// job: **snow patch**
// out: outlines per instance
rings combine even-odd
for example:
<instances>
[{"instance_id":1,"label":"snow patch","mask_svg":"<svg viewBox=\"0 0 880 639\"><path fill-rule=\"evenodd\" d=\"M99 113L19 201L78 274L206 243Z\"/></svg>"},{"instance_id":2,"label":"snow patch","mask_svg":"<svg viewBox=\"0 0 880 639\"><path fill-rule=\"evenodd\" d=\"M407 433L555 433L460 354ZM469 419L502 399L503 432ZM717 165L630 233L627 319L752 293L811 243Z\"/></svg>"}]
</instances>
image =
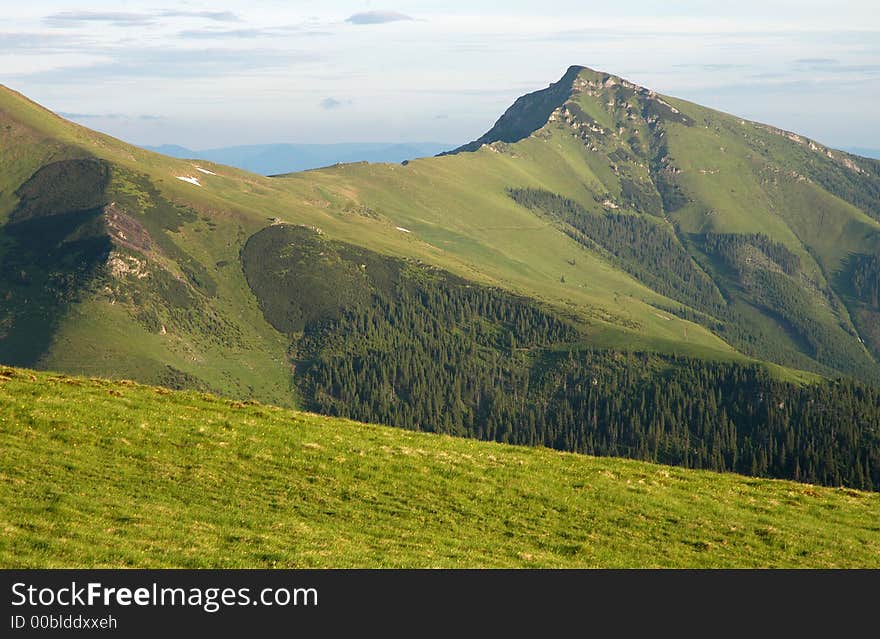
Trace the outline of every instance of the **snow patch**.
<instances>
[{"instance_id":1,"label":"snow patch","mask_svg":"<svg viewBox=\"0 0 880 639\"><path fill-rule=\"evenodd\" d=\"M217 174L213 172L200 167L195 167L197 171L198 171L205 174L210 175L216 176Z\"/></svg>"},{"instance_id":2,"label":"snow patch","mask_svg":"<svg viewBox=\"0 0 880 639\"><path fill-rule=\"evenodd\" d=\"M179 180L187 182L200 187L202 186L199 181L198 177L182 176L176 176Z\"/></svg>"},{"instance_id":3,"label":"snow patch","mask_svg":"<svg viewBox=\"0 0 880 639\"><path fill-rule=\"evenodd\" d=\"M401 232L407 233L411 233L411 231L403 227L397 226L396 229L397 230Z\"/></svg>"}]
</instances>

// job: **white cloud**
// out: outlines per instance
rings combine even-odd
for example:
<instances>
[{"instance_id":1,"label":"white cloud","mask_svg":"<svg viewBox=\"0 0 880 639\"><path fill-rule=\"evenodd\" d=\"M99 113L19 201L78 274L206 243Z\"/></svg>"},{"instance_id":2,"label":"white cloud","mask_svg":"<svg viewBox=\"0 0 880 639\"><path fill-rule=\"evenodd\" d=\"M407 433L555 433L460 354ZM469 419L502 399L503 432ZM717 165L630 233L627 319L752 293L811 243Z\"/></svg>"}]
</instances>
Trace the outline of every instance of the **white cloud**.
<instances>
[{"instance_id":1,"label":"white cloud","mask_svg":"<svg viewBox=\"0 0 880 639\"><path fill-rule=\"evenodd\" d=\"M154 17L146 14L110 11L111 12L77 11L64 11L50 15L45 18L46 24L55 27L67 27L78 26L83 23L110 23L115 26L140 26L154 22Z\"/></svg>"},{"instance_id":2,"label":"white cloud","mask_svg":"<svg viewBox=\"0 0 880 639\"><path fill-rule=\"evenodd\" d=\"M371 25L402 21L411 21L413 18L400 12L380 10L376 10L353 14L345 21L356 25Z\"/></svg>"},{"instance_id":3,"label":"white cloud","mask_svg":"<svg viewBox=\"0 0 880 639\"><path fill-rule=\"evenodd\" d=\"M319 105L322 109L327 110L333 110L338 109L342 107L351 105L353 101L348 99L342 100L332 97L327 97L320 101Z\"/></svg>"},{"instance_id":4,"label":"white cloud","mask_svg":"<svg viewBox=\"0 0 880 639\"><path fill-rule=\"evenodd\" d=\"M235 12L206 10L202 11L184 10L166 10L155 12L145 12L141 13L133 12L107 11L73 10L67 10L48 15L44 18L44 22L53 27L72 27L90 23L109 23L114 26L125 27L135 27L154 24L160 18L194 18L211 21L224 22L237 22L242 20Z\"/></svg>"}]
</instances>

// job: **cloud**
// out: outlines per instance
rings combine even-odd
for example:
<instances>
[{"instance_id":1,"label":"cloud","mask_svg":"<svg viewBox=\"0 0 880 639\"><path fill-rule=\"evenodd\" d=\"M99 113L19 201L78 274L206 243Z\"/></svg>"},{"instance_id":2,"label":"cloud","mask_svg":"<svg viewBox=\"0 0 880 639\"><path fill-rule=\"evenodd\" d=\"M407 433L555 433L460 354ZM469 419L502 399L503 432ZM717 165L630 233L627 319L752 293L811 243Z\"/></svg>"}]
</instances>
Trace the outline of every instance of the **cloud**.
<instances>
[{"instance_id":1,"label":"cloud","mask_svg":"<svg viewBox=\"0 0 880 639\"><path fill-rule=\"evenodd\" d=\"M165 119L165 116L147 114L135 116L130 116L118 113L80 113L59 111L57 115L70 120L113 120L117 121L122 120L159 121Z\"/></svg>"},{"instance_id":2,"label":"cloud","mask_svg":"<svg viewBox=\"0 0 880 639\"><path fill-rule=\"evenodd\" d=\"M92 64L78 67L74 73L67 69L54 69L27 74L31 80L62 84L79 83L88 81L101 82L114 79L151 78L200 78L229 76L261 70L288 68L294 64L315 62L323 59L321 55L313 52L291 51L257 48L250 49L230 48L187 49L154 47L134 48L114 48L94 48L88 52L105 58Z\"/></svg>"},{"instance_id":3,"label":"cloud","mask_svg":"<svg viewBox=\"0 0 880 639\"><path fill-rule=\"evenodd\" d=\"M103 22L122 27L132 27L149 25L154 24L157 18L172 18L176 17L195 18L218 22L240 22L241 18L235 13L228 11L202 11L168 10L155 13L110 12L102 12L79 10L73 10L53 14L44 18L44 22L53 27L72 27L82 23Z\"/></svg>"},{"instance_id":4,"label":"cloud","mask_svg":"<svg viewBox=\"0 0 880 639\"><path fill-rule=\"evenodd\" d=\"M124 115L116 113L94 114L96 113L79 113L58 111L57 114L62 117L67 119L76 120L103 119L119 120L127 118Z\"/></svg>"},{"instance_id":5,"label":"cloud","mask_svg":"<svg viewBox=\"0 0 880 639\"><path fill-rule=\"evenodd\" d=\"M787 78L790 74L781 72L771 71L762 72L751 74L749 77L757 79L772 79Z\"/></svg>"},{"instance_id":6,"label":"cloud","mask_svg":"<svg viewBox=\"0 0 880 639\"><path fill-rule=\"evenodd\" d=\"M44 22L54 27L72 27L81 23L96 22L108 22L116 26L140 26L150 24L154 21L153 16L139 13L121 12L100 12L76 10L62 12L50 15L44 18Z\"/></svg>"},{"instance_id":7,"label":"cloud","mask_svg":"<svg viewBox=\"0 0 880 639\"><path fill-rule=\"evenodd\" d=\"M366 25L381 24L399 21L410 21L414 19L407 15L398 12L392 11L375 10L373 11L357 13L346 19L346 22L356 25Z\"/></svg>"},{"instance_id":8,"label":"cloud","mask_svg":"<svg viewBox=\"0 0 880 639\"><path fill-rule=\"evenodd\" d=\"M271 29L251 28L245 29L217 30L191 30L181 31L178 36L185 39L212 39L235 38L253 38L277 36L279 33Z\"/></svg>"},{"instance_id":9,"label":"cloud","mask_svg":"<svg viewBox=\"0 0 880 639\"><path fill-rule=\"evenodd\" d=\"M167 10L157 14L162 17L185 17L200 18L213 21L222 22L241 22L241 18L235 13L228 11L196 11L174 10Z\"/></svg>"},{"instance_id":10,"label":"cloud","mask_svg":"<svg viewBox=\"0 0 880 639\"><path fill-rule=\"evenodd\" d=\"M708 71L718 71L750 68L752 65L743 64L721 63L694 63L692 64L679 64L671 65L675 68L690 68Z\"/></svg>"},{"instance_id":11,"label":"cloud","mask_svg":"<svg viewBox=\"0 0 880 639\"><path fill-rule=\"evenodd\" d=\"M0 49L5 53L28 53L43 54L60 50L68 50L81 44L80 38L52 33L30 33L26 32L18 33L0 32Z\"/></svg>"},{"instance_id":12,"label":"cloud","mask_svg":"<svg viewBox=\"0 0 880 639\"><path fill-rule=\"evenodd\" d=\"M726 83L689 89L688 99L694 101L706 104L718 103L717 99L729 96L740 98L744 96L759 96L763 100L778 96L784 96L789 98L793 96L802 96L827 97L829 89L841 90L862 85L862 79L845 76L824 82L820 85L786 75L778 80L770 79Z\"/></svg>"},{"instance_id":13,"label":"cloud","mask_svg":"<svg viewBox=\"0 0 880 639\"><path fill-rule=\"evenodd\" d=\"M320 102L320 108L327 110L332 110L353 104L351 100L339 100L333 97L327 97Z\"/></svg>"},{"instance_id":14,"label":"cloud","mask_svg":"<svg viewBox=\"0 0 880 639\"><path fill-rule=\"evenodd\" d=\"M228 29L192 29L179 32L177 36L182 39L199 40L232 39L230 38L247 39L278 37L295 37L328 36L334 33L326 31L313 31L302 25L289 25L263 28L258 27L252 28Z\"/></svg>"},{"instance_id":15,"label":"cloud","mask_svg":"<svg viewBox=\"0 0 880 639\"><path fill-rule=\"evenodd\" d=\"M801 58L794 61L797 65L823 66L832 65L838 64L838 60L829 58Z\"/></svg>"},{"instance_id":16,"label":"cloud","mask_svg":"<svg viewBox=\"0 0 880 639\"><path fill-rule=\"evenodd\" d=\"M837 74L868 74L872 75L880 72L880 65L876 64L842 64L839 60L828 58L802 58L794 61L795 70L801 72L814 72L819 73L823 72Z\"/></svg>"}]
</instances>

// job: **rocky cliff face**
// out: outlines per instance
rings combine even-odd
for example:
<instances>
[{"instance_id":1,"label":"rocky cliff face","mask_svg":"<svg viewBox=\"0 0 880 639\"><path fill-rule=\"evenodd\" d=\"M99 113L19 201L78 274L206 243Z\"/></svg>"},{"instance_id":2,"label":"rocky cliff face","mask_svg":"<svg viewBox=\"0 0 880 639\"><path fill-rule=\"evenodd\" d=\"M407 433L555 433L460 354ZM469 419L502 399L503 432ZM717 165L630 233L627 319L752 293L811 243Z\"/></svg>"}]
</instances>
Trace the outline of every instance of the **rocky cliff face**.
<instances>
[{"instance_id":1,"label":"rocky cliff face","mask_svg":"<svg viewBox=\"0 0 880 639\"><path fill-rule=\"evenodd\" d=\"M441 155L446 155L477 150L484 145L499 141L511 143L526 138L547 123L551 115L571 97L575 83L580 73L587 68L580 66L571 66L560 80L544 89L522 96L505 112L488 132L476 140Z\"/></svg>"}]
</instances>

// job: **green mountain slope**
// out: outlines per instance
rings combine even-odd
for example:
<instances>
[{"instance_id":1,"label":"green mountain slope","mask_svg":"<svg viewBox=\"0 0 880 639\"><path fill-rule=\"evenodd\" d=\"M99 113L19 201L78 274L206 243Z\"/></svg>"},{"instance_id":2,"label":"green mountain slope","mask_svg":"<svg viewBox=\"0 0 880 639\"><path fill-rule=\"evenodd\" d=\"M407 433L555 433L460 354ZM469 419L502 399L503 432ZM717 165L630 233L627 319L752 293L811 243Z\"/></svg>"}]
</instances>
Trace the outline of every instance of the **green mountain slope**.
<instances>
[{"instance_id":1,"label":"green mountain slope","mask_svg":"<svg viewBox=\"0 0 880 639\"><path fill-rule=\"evenodd\" d=\"M880 163L829 149L803 137L666 97L608 74L574 66L552 87L520 98L485 136L449 155L396 165L360 163L270 178L212 164L162 157L67 122L6 88L0 94L0 362L71 373L128 378L175 388L193 388L416 429L848 486L880 487L875 390L863 384L880 380L880 313L876 282L880 261ZM820 381L853 376L861 382Z\"/></svg>"},{"instance_id":2,"label":"green mountain slope","mask_svg":"<svg viewBox=\"0 0 880 639\"><path fill-rule=\"evenodd\" d=\"M180 197L188 194L176 176L201 175L193 166L150 154L69 123L4 89L0 108L0 144L4 149L0 171L0 220L5 220L0 237L0 299L0 359L6 362L88 373L133 377L171 386L210 387L235 395L254 395L290 404L290 387L281 340L262 318L239 271L237 243L259 227L257 215L236 210L229 203Z\"/></svg>"},{"instance_id":3,"label":"green mountain slope","mask_svg":"<svg viewBox=\"0 0 880 639\"><path fill-rule=\"evenodd\" d=\"M39 356L16 360L4 352L4 361L85 373L118 374L158 383L166 365L225 393L289 402L283 345L255 312L254 300L244 283L237 256L249 236L275 219L320 228L326 236L350 241L379 252L425 261L464 277L531 296L578 313L590 325L591 341L599 345L630 345L699 353L711 357L739 357L728 345L705 329L658 313L645 301L663 304L664 299L595 255L582 251L575 242L510 201L502 191L492 196L457 180L458 174L472 172L470 157L459 156L436 160L438 172L428 168L438 186L445 180L440 168L454 167L449 193L413 179L413 184L443 194L443 209L463 212L485 210L493 227L482 231L449 218L434 238L395 229L411 218L395 221L396 211L389 206L377 210L361 203L354 187L338 182L336 171L303 173L296 179L273 180L204 163L196 165L148 153L64 121L5 89L2 94L3 148L16 148L16 157L4 156L1 220L7 219L20 203L17 191L43 166L57 160L96 158L108 163L117 176L99 199L103 207L115 203L141 223L154 217L154 196L190 212L177 229L153 225L152 246L161 241L168 250L147 255L132 246L118 246L118 250L170 275L198 296L201 292L186 275L179 260L200 265L218 288L216 296L200 296L223 317L252 338L243 348L210 347L209 337L175 319L168 303L154 313L160 321L130 322L142 314L138 304L77 287L77 295L56 314L57 323L42 341L49 341ZM385 178L413 171L420 161L405 167L386 165L352 165L343 169L382 171L368 186L409 207L423 199L420 194L405 195ZM124 290L153 282L151 276L141 277L118 267L109 287ZM579 260L575 269L562 262L572 281L563 287L558 256ZM486 162L485 173L502 177L508 166ZM553 183L553 168L535 178ZM269 388L249 371L260 369L259 379L273 378ZM201 186L182 180L178 177L196 178ZM16 321L6 316L4 326ZM29 331L29 321L18 321Z\"/></svg>"},{"instance_id":4,"label":"green mountain slope","mask_svg":"<svg viewBox=\"0 0 880 639\"><path fill-rule=\"evenodd\" d=\"M654 348L664 339L710 346L699 329L657 318L657 307L701 324L747 355L825 374L847 373L876 381L878 345L871 335L876 307L866 308L851 293L853 256L875 257L880 241L877 206L878 163L831 150L801 137L659 95L610 75L575 68L568 92L558 86L521 99L481 141L493 140L471 153L409 163L405 168L357 165L291 177L292 182L342 186L367 208L384 213L428 243L479 261L479 270L496 275L506 286L573 303L596 314L615 313L618 327L632 320ZM608 218L612 226L631 224L631 216L642 218L642 228L654 228L662 241L684 254L681 272L669 272L669 265L647 255L653 247L633 246L642 263L628 263L600 238L588 231L590 216ZM509 191L534 188L573 201L584 224L564 220L536 205L526 212L509 201ZM708 233L730 235L729 241L749 244L747 235L759 235L738 258L707 251ZM659 299L607 277L596 256L656 291L672 299ZM514 130L521 113L545 112L550 95L561 101L542 128ZM761 249L779 243L799 258L798 269L786 274ZM675 283L681 280L707 280L696 289L687 291ZM525 100L532 97L537 103L531 111ZM628 341L615 334L611 342Z\"/></svg>"},{"instance_id":5,"label":"green mountain slope","mask_svg":"<svg viewBox=\"0 0 880 639\"><path fill-rule=\"evenodd\" d=\"M0 368L0 444L4 452L0 502L0 565L7 567L703 567L880 567L879 494L764 480L421 434L221 399L212 395Z\"/></svg>"}]
</instances>

